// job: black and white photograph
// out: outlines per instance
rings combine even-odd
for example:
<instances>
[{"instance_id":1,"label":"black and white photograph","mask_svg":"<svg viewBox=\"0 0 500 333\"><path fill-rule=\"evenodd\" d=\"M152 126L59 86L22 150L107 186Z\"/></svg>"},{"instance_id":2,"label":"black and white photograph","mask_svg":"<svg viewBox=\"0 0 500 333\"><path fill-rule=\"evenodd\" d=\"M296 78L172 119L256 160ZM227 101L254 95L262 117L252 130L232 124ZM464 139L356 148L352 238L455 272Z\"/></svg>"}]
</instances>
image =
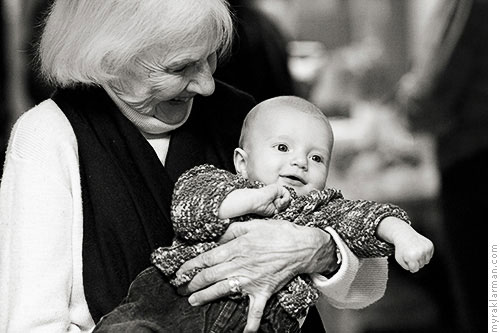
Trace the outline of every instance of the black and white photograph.
<instances>
[{"instance_id":1,"label":"black and white photograph","mask_svg":"<svg viewBox=\"0 0 500 333\"><path fill-rule=\"evenodd\" d=\"M500 235L496 220L496 157L488 155L488 142L499 143L491 111L498 107L495 90L489 100L489 86L499 69L487 59L495 54L495 17L488 9L488 0L0 0L0 333L132 333L136 332L183 333L471 333L500 331Z\"/></svg>"}]
</instances>

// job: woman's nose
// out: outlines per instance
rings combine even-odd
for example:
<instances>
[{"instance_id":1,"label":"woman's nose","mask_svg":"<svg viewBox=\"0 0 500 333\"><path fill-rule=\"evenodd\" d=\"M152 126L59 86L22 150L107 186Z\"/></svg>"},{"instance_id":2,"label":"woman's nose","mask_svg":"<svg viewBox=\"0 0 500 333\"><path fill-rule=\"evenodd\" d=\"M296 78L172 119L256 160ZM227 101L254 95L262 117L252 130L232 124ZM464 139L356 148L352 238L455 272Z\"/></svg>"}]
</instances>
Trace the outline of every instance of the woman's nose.
<instances>
[{"instance_id":1,"label":"woman's nose","mask_svg":"<svg viewBox=\"0 0 500 333\"><path fill-rule=\"evenodd\" d=\"M215 89L215 85L213 75L212 77L213 72L210 66L207 61L205 61L197 65L196 71L190 81L187 87L187 90L193 93L199 94L203 96L207 96L212 94Z\"/></svg>"}]
</instances>

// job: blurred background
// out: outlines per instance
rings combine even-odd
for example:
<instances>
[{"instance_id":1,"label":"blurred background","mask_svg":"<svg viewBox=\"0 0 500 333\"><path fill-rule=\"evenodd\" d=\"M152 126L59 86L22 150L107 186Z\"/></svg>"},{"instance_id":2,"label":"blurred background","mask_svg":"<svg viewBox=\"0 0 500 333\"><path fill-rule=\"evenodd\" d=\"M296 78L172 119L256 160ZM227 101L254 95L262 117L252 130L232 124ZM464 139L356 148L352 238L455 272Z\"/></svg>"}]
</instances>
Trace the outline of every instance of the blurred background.
<instances>
[{"instance_id":1,"label":"blurred background","mask_svg":"<svg viewBox=\"0 0 500 333\"><path fill-rule=\"evenodd\" d=\"M486 258L481 249L487 233L486 205L487 137L487 1L452 0L235 0L230 2L235 14L237 34L232 57L219 65L215 76L253 94L258 101L277 95L292 94L307 98L320 107L329 117L335 134L335 146L328 185L342 190L346 198L396 203L408 211L414 227L433 241L436 249L433 262L414 275L403 270L391 258L388 288L384 299L363 310L338 310L330 316L336 332L486 332L486 311L479 311L486 299L482 270L477 263ZM1 166L10 129L20 114L49 96L52 90L37 79L33 55L48 0L1 0L0 69L1 90L0 128Z\"/></svg>"}]
</instances>

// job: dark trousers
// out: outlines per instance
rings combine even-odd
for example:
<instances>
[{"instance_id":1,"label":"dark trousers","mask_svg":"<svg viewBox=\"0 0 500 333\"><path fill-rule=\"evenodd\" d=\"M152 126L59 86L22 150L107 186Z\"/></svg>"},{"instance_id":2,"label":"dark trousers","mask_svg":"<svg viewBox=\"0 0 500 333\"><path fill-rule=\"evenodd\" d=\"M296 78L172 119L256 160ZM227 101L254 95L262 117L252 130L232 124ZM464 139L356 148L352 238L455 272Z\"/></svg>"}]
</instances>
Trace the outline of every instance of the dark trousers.
<instances>
[{"instance_id":1,"label":"dark trousers","mask_svg":"<svg viewBox=\"0 0 500 333\"><path fill-rule=\"evenodd\" d=\"M242 332L245 327L248 309L248 298L242 299L234 299L226 298L201 306L192 306L188 303L187 298L177 294L175 288L170 285L164 275L154 267L150 267L139 274L131 285L128 295L122 304L101 319L95 328L94 332L184 332L194 333L199 332ZM301 332L297 320L289 316L277 302L276 297L271 297L266 307L259 332Z\"/></svg>"}]
</instances>

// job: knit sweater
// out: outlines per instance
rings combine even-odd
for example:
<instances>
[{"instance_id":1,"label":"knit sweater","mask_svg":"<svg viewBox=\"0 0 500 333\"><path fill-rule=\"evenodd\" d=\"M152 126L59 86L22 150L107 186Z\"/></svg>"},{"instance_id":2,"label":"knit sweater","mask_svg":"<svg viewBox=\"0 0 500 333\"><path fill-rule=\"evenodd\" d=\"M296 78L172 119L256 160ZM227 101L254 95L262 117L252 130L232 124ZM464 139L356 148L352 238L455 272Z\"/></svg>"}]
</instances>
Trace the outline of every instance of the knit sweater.
<instances>
[{"instance_id":1,"label":"knit sweater","mask_svg":"<svg viewBox=\"0 0 500 333\"><path fill-rule=\"evenodd\" d=\"M21 116L14 127L10 138L0 190L0 332L90 332L95 325L89 312L83 291L82 270L82 251L83 219L77 141L71 126L57 105L51 100L47 100ZM319 308L324 320L328 320L326 313L330 306L342 308L358 308L366 306L382 297L387 279L387 261L383 259L357 259L332 229L327 227L340 249L344 261L340 269L330 280L318 274L311 277L323 296Z\"/></svg>"},{"instance_id":2,"label":"knit sweater","mask_svg":"<svg viewBox=\"0 0 500 333\"><path fill-rule=\"evenodd\" d=\"M202 165L193 168L184 173L177 182L174 190L171 215L176 238L172 246L158 248L152 255L152 261L166 276L172 276L170 281L175 287L188 282L199 270L195 269L178 278L173 275L184 262L216 246L217 239L222 236L229 224L235 221L245 221L254 218L263 218L251 214L229 219L220 219L218 215L219 207L231 191L244 188L261 188L265 184L250 181L227 171L219 169L211 165ZM320 228L333 227L358 257L385 257L394 253L394 246L378 239L375 234L379 221L388 216L395 216L410 223L407 214L397 206L390 204L383 204L362 200L353 201L344 199L340 191L333 189L312 192L307 195L298 197L292 188L288 188L291 195L291 201L285 210L270 218L286 220L304 226ZM296 277L277 293L279 304L294 318L303 318L309 307L316 303L319 295L306 274Z\"/></svg>"}]
</instances>

